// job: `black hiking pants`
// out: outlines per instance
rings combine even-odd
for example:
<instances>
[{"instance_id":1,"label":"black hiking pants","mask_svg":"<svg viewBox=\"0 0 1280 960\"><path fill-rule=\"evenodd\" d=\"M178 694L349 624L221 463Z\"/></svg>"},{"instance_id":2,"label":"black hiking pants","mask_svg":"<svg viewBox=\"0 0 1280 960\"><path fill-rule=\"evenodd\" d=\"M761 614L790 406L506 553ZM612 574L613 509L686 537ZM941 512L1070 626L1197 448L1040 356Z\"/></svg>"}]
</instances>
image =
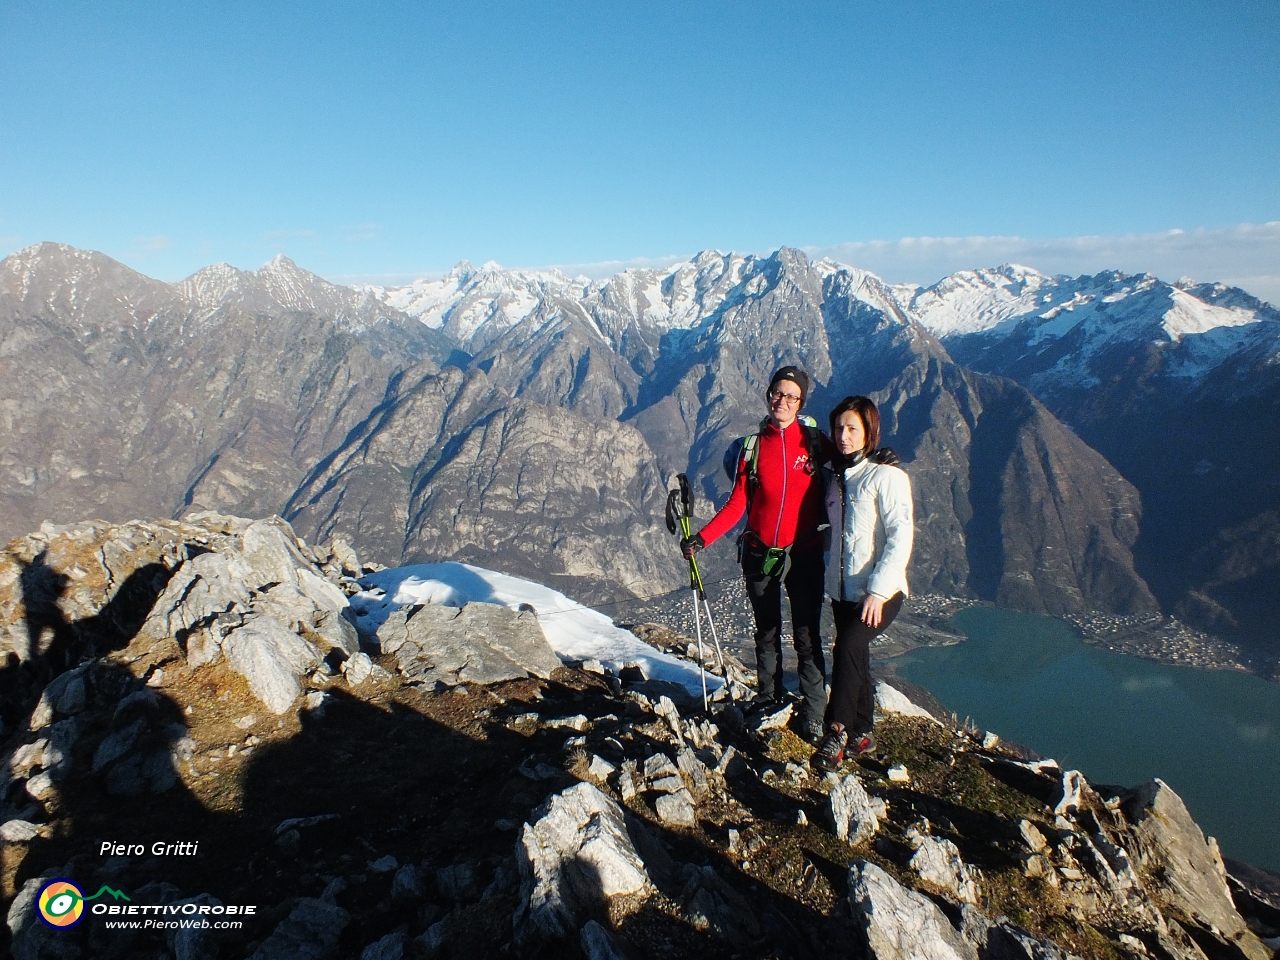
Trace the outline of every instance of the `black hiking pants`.
<instances>
[{"instance_id":1,"label":"black hiking pants","mask_svg":"<svg viewBox=\"0 0 1280 960\"><path fill-rule=\"evenodd\" d=\"M900 592L884 602L881 624L873 628L861 621L862 601L832 601L836 632L832 656L832 680L824 724L842 723L852 739L855 735L871 731L873 727L875 699L869 652L870 643L890 625L900 611L905 597Z\"/></svg>"},{"instance_id":2,"label":"black hiking pants","mask_svg":"<svg viewBox=\"0 0 1280 960\"><path fill-rule=\"evenodd\" d=\"M797 656L800 690L804 700L802 719L821 720L826 704L826 670L820 635L820 621L824 590L825 556L821 543L805 548L792 548L787 566L770 574L762 572L766 548L749 536L744 540L742 559L744 578L756 625L755 644L759 696L781 700L784 694L781 634L782 623L781 587L785 584L791 607L794 645Z\"/></svg>"}]
</instances>

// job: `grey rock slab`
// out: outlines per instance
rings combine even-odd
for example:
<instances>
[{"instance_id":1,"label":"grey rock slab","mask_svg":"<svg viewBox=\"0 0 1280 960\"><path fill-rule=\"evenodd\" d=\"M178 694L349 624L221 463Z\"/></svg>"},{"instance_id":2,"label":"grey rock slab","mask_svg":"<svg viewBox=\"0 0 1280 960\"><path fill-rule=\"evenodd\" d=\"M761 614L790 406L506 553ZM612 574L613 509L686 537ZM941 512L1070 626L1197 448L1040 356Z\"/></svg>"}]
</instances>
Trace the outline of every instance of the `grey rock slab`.
<instances>
[{"instance_id":1,"label":"grey rock slab","mask_svg":"<svg viewBox=\"0 0 1280 960\"><path fill-rule=\"evenodd\" d=\"M621 950L612 934L595 920L589 920L582 928L579 938L580 945L586 960L629 960L626 954Z\"/></svg>"},{"instance_id":2,"label":"grey rock slab","mask_svg":"<svg viewBox=\"0 0 1280 960\"><path fill-rule=\"evenodd\" d=\"M39 834L39 829L37 825L21 819L12 819L0 825L0 839L12 844L26 843L36 838Z\"/></svg>"},{"instance_id":3,"label":"grey rock slab","mask_svg":"<svg viewBox=\"0 0 1280 960\"><path fill-rule=\"evenodd\" d=\"M692 796L687 789L682 786L678 791L660 796L655 800L655 811L662 822L671 826L691 827L696 826L696 815Z\"/></svg>"},{"instance_id":4,"label":"grey rock slab","mask_svg":"<svg viewBox=\"0 0 1280 960\"><path fill-rule=\"evenodd\" d=\"M30 743L22 744L16 747L7 759L7 769L10 776L19 778L27 776L33 768L41 766L43 762L44 753L49 742L48 738L42 737Z\"/></svg>"},{"instance_id":5,"label":"grey rock slab","mask_svg":"<svg viewBox=\"0 0 1280 960\"><path fill-rule=\"evenodd\" d=\"M338 940L350 921L350 913L335 904L318 899L305 898L299 901L292 911L259 946L252 956L252 960L321 960L337 956Z\"/></svg>"},{"instance_id":6,"label":"grey rock slab","mask_svg":"<svg viewBox=\"0 0 1280 960\"><path fill-rule=\"evenodd\" d=\"M604 780L613 774L617 769L615 765L605 760L598 755L593 755L588 768L588 772L597 779Z\"/></svg>"},{"instance_id":7,"label":"grey rock slab","mask_svg":"<svg viewBox=\"0 0 1280 960\"><path fill-rule=\"evenodd\" d=\"M678 774L670 774L659 778L647 781L645 788L649 791L666 794L670 794L687 789L685 782Z\"/></svg>"},{"instance_id":8,"label":"grey rock slab","mask_svg":"<svg viewBox=\"0 0 1280 960\"><path fill-rule=\"evenodd\" d=\"M84 955L76 935L67 931L57 930L44 923L38 916L36 902L40 890L47 881L65 874L59 869L28 880L19 891L10 906L6 917L11 939L10 948L13 960L78 960Z\"/></svg>"},{"instance_id":9,"label":"grey rock slab","mask_svg":"<svg viewBox=\"0 0 1280 960\"><path fill-rule=\"evenodd\" d=\"M1225 869L1215 840L1207 839L1191 817L1180 797L1162 780L1156 779L1134 790L1122 806L1131 827L1132 843L1127 845L1130 858L1152 878L1154 896L1188 917L1218 933L1225 942L1232 944L1251 960L1271 960L1270 951L1247 927L1234 905L1227 886Z\"/></svg>"},{"instance_id":10,"label":"grey rock slab","mask_svg":"<svg viewBox=\"0 0 1280 960\"><path fill-rule=\"evenodd\" d=\"M624 802L628 801L635 797L638 791L637 782L639 778L636 761L625 761L618 774L618 790Z\"/></svg>"},{"instance_id":11,"label":"grey rock slab","mask_svg":"<svg viewBox=\"0 0 1280 960\"><path fill-rule=\"evenodd\" d=\"M342 671L349 684L356 686L362 683L372 675L373 665L372 661L367 654L358 652L350 656L342 665Z\"/></svg>"},{"instance_id":12,"label":"grey rock slab","mask_svg":"<svg viewBox=\"0 0 1280 960\"><path fill-rule=\"evenodd\" d=\"M153 640L173 637L184 649L189 667L199 666L217 659L223 631L217 625L218 618L233 611L248 611L251 601L250 589L245 580L252 572L239 557L227 557L219 552L201 553L180 565L157 600L139 632L142 637Z\"/></svg>"},{"instance_id":13,"label":"grey rock slab","mask_svg":"<svg viewBox=\"0 0 1280 960\"><path fill-rule=\"evenodd\" d=\"M314 646L269 617L261 617L250 621L232 632L222 645L231 669L245 677L256 697L274 713L282 714L290 708L301 692L300 678L320 663L319 655Z\"/></svg>"},{"instance_id":14,"label":"grey rock slab","mask_svg":"<svg viewBox=\"0 0 1280 960\"><path fill-rule=\"evenodd\" d=\"M421 953L428 958L436 956L449 940L448 920L440 920L428 927L426 931L415 940Z\"/></svg>"},{"instance_id":15,"label":"grey rock slab","mask_svg":"<svg viewBox=\"0 0 1280 960\"><path fill-rule=\"evenodd\" d=\"M705 766L689 748L683 747L677 753L676 761L679 769L693 794L697 798L703 798L710 789Z\"/></svg>"},{"instance_id":16,"label":"grey rock slab","mask_svg":"<svg viewBox=\"0 0 1280 960\"><path fill-rule=\"evenodd\" d=\"M96 773L126 754L137 742L147 722L140 717L122 728L111 733L99 743L92 761L91 772Z\"/></svg>"},{"instance_id":17,"label":"grey rock slab","mask_svg":"<svg viewBox=\"0 0 1280 960\"><path fill-rule=\"evenodd\" d=\"M758 942L762 934L762 929L754 909L747 899L717 873L713 866L698 867L689 865L684 868L685 884L680 897L682 912L686 921L698 931L707 931L740 947L748 947Z\"/></svg>"},{"instance_id":18,"label":"grey rock slab","mask_svg":"<svg viewBox=\"0 0 1280 960\"><path fill-rule=\"evenodd\" d=\"M80 714L57 722L46 728L49 740L43 751L41 762L44 769L56 780L61 781L71 774L74 760L73 750L85 729L91 726L85 715Z\"/></svg>"},{"instance_id":19,"label":"grey rock slab","mask_svg":"<svg viewBox=\"0 0 1280 960\"><path fill-rule=\"evenodd\" d=\"M398 901L406 901L420 899L424 894L424 888L418 868L413 864L406 864L397 871L393 880L390 893L393 900Z\"/></svg>"},{"instance_id":20,"label":"grey rock slab","mask_svg":"<svg viewBox=\"0 0 1280 960\"><path fill-rule=\"evenodd\" d=\"M754 724L753 728L758 731L773 729L784 729L790 724L793 713L793 705L789 703L778 710L761 716Z\"/></svg>"},{"instance_id":21,"label":"grey rock slab","mask_svg":"<svg viewBox=\"0 0 1280 960\"><path fill-rule=\"evenodd\" d=\"M494 604L469 603L462 608L428 605L417 608L407 620L405 642L395 648L399 669L411 682L454 686L464 683L488 684L529 676L548 676L559 664L534 616L516 612Z\"/></svg>"},{"instance_id":22,"label":"grey rock slab","mask_svg":"<svg viewBox=\"0 0 1280 960\"><path fill-rule=\"evenodd\" d=\"M379 940L365 947L360 956L360 960L402 960L405 954L407 938L405 933L401 931L396 931L386 935Z\"/></svg>"},{"instance_id":23,"label":"grey rock slab","mask_svg":"<svg viewBox=\"0 0 1280 960\"><path fill-rule=\"evenodd\" d=\"M440 868L436 874L436 886L441 896L451 902L471 902L479 897L481 890L476 865L468 862L463 862Z\"/></svg>"},{"instance_id":24,"label":"grey rock slab","mask_svg":"<svg viewBox=\"0 0 1280 960\"><path fill-rule=\"evenodd\" d=\"M166 940L174 956L174 960L218 960L220 953L218 942L218 934L211 929L193 926L166 931ZM198 906L223 906L223 902L206 893L194 897L176 901L178 905L194 902Z\"/></svg>"},{"instance_id":25,"label":"grey rock slab","mask_svg":"<svg viewBox=\"0 0 1280 960\"><path fill-rule=\"evenodd\" d=\"M1038 828L1028 820L1024 819L1019 822L1019 831L1029 850L1033 853L1043 853L1048 845L1048 841Z\"/></svg>"},{"instance_id":26,"label":"grey rock slab","mask_svg":"<svg viewBox=\"0 0 1280 960\"><path fill-rule=\"evenodd\" d=\"M994 922L971 905L966 904L961 906L961 935L977 949L981 960L1080 960L1075 955L1069 953L1050 940L1040 940L1025 930L1007 921Z\"/></svg>"},{"instance_id":27,"label":"grey rock slab","mask_svg":"<svg viewBox=\"0 0 1280 960\"><path fill-rule=\"evenodd\" d=\"M655 712L664 719L676 740L679 744L684 745L684 736L680 713L674 702L670 697L663 695L658 700L654 708Z\"/></svg>"},{"instance_id":28,"label":"grey rock slab","mask_svg":"<svg viewBox=\"0 0 1280 960\"><path fill-rule=\"evenodd\" d=\"M854 774L847 774L830 791L829 802L832 819L837 836L846 842L855 845L873 837L880 826L875 805L863 786L860 779Z\"/></svg>"},{"instance_id":29,"label":"grey rock slab","mask_svg":"<svg viewBox=\"0 0 1280 960\"><path fill-rule=\"evenodd\" d=\"M975 871L962 860L958 847L951 841L927 835L918 838L916 852L910 860L910 866L923 879L950 893L956 900L976 905L979 901L979 890Z\"/></svg>"},{"instance_id":30,"label":"grey rock slab","mask_svg":"<svg viewBox=\"0 0 1280 960\"><path fill-rule=\"evenodd\" d=\"M51 723L57 714L70 715L78 713L84 709L86 704L86 676L97 664L85 663L54 678L43 691L30 717L28 729L36 732Z\"/></svg>"},{"instance_id":31,"label":"grey rock slab","mask_svg":"<svg viewBox=\"0 0 1280 960\"><path fill-rule=\"evenodd\" d=\"M274 518L254 521L246 528L241 536L241 544L244 558L254 575L249 585L256 590L273 583L297 585L296 569L311 565L298 547L292 530L284 521Z\"/></svg>"},{"instance_id":32,"label":"grey rock slab","mask_svg":"<svg viewBox=\"0 0 1280 960\"><path fill-rule=\"evenodd\" d=\"M389 612L385 620L378 628L375 635L378 643L378 651L384 654L394 654L408 639L408 621L413 609L402 607Z\"/></svg>"},{"instance_id":33,"label":"grey rock slab","mask_svg":"<svg viewBox=\"0 0 1280 960\"><path fill-rule=\"evenodd\" d=\"M341 567L343 573L351 577L358 578L363 574L362 566L356 551L344 537L335 536L332 540L329 548L332 555Z\"/></svg>"},{"instance_id":34,"label":"grey rock slab","mask_svg":"<svg viewBox=\"0 0 1280 960\"><path fill-rule=\"evenodd\" d=\"M34 799L42 801L51 795L54 789L54 782L52 777L48 772L38 774L28 779L25 785L25 791Z\"/></svg>"},{"instance_id":35,"label":"grey rock slab","mask_svg":"<svg viewBox=\"0 0 1280 960\"><path fill-rule=\"evenodd\" d=\"M583 912L612 897L644 891L650 886L649 875L628 833L623 808L593 785L581 782L550 798L536 810L531 822L523 826L516 845L516 859L521 875L520 905L514 918L516 935L519 941L565 939L578 930Z\"/></svg>"},{"instance_id":36,"label":"grey rock slab","mask_svg":"<svg viewBox=\"0 0 1280 960\"><path fill-rule=\"evenodd\" d=\"M679 776L679 769L664 753L654 753L644 762L643 775L646 781L654 780L669 776Z\"/></svg>"},{"instance_id":37,"label":"grey rock slab","mask_svg":"<svg viewBox=\"0 0 1280 960\"><path fill-rule=\"evenodd\" d=\"M950 923L940 909L926 897L904 887L878 866L864 861L854 861L849 870L849 896L854 914L864 928L872 956L877 960L978 960L977 952Z\"/></svg>"}]
</instances>

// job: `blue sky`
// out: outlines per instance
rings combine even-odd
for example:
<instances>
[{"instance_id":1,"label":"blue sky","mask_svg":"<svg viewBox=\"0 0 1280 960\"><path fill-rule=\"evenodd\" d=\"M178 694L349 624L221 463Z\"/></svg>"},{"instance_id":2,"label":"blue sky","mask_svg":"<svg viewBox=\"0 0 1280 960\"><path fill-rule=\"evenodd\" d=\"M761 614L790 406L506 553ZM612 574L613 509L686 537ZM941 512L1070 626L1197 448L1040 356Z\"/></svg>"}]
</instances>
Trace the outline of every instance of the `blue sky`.
<instances>
[{"instance_id":1,"label":"blue sky","mask_svg":"<svg viewBox=\"0 0 1280 960\"><path fill-rule=\"evenodd\" d=\"M950 270L1014 260L1068 273L1109 267L1234 281L1280 302L1280 2L1200 3L393 3L52 3L0 6L0 256L43 239L101 250L150 275L175 280L213 261L254 268L280 252L330 279L403 278L443 271L462 258L528 267L560 265L598 275L624 264L665 262L708 248L763 252L786 243L877 270L892 280L932 281Z\"/></svg>"}]
</instances>

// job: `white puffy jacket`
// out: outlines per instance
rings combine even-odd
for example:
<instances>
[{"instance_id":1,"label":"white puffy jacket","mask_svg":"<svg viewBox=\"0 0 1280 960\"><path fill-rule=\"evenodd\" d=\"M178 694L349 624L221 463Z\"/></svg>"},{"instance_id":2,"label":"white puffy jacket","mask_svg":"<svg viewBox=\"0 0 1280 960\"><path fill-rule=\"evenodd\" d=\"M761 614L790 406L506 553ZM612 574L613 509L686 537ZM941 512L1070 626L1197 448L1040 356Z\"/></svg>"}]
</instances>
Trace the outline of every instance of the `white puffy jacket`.
<instances>
[{"instance_id":1,"label":"white puffy jacket","mask_svg":"<svg viewBox=\"0 0 1280 960\"><path fill-rule=\"evenodd\" d=\"M833 549L838 550L838 567L845 599L856 602L869 593L886 600L899 592L908 595L906 571L913 545L913 508L910 481L906 473L898 467L863 460L844 471L844 483L834 471L827 485L827 509L832 531L843 532L838 541L833 537ZM833 594L840 596L838 585Z\"/></svg>"}]
</instances>

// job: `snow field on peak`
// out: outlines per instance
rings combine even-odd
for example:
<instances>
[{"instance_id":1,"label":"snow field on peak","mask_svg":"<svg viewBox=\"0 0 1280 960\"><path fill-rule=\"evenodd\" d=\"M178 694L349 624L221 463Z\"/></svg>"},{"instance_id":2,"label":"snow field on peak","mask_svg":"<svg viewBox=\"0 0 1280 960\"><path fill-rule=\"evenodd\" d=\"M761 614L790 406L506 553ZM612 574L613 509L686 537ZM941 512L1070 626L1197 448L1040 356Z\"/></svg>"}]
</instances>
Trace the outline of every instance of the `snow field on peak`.
<instances>
[{"instance_id":1,"label":"snow field on peak","mask_svg":"<svg viewBox=\"0 0 1280 960\"><path fill-rule=\"evenodd\" d=\"M615 626L607 616L575 602L559 592L538 583L461 562L451 561L411 565L368 574L360 582L365 589L350 598L350 604L360 619L362 629L373 633L398 607L427 604L459 607L471 602L498 604L514 610L532 607L551 648L562 661L596 660L617 672L627 663L641 663L651 678L679 683L692 694L701 695L702 685L697 667L645 644L629 632ZM722 681L709 673L705 676L708 691L720 688Z\"/></svg>"}]
</instances>

